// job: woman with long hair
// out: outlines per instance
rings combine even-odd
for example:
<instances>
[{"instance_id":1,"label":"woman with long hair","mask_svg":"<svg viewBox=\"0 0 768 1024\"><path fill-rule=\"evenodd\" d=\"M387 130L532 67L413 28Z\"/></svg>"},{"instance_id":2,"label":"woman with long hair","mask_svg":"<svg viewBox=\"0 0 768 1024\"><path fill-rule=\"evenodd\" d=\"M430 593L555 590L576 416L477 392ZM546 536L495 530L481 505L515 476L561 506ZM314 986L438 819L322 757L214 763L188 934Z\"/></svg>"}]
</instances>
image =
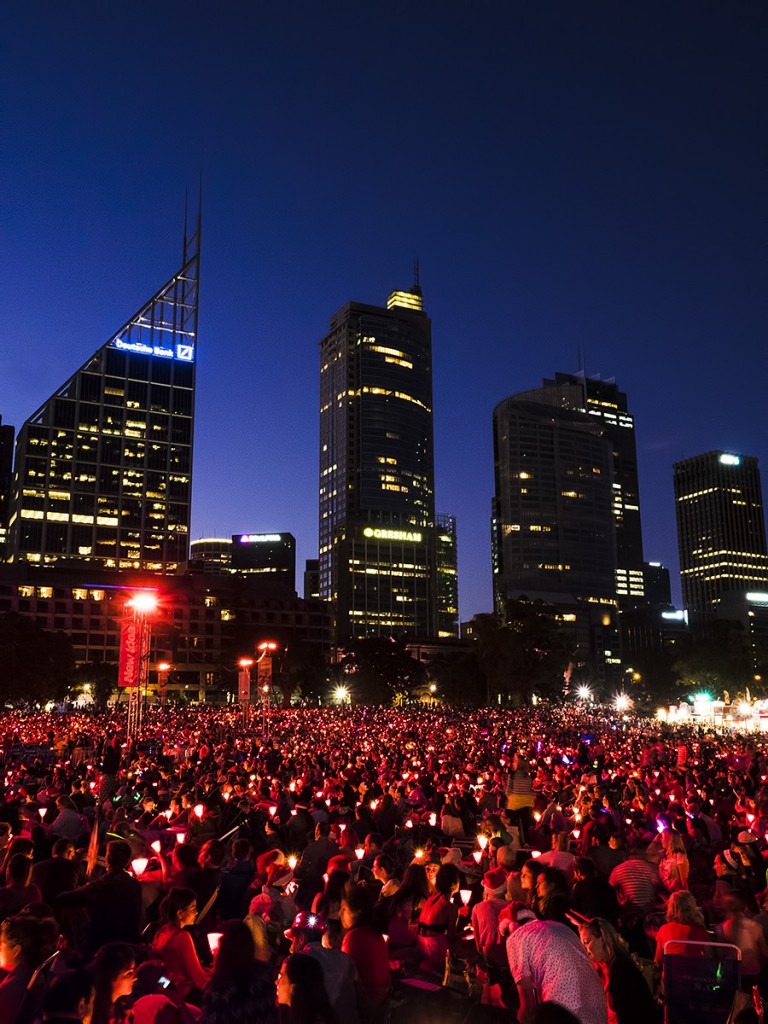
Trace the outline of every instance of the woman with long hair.
<instances>
[{"instance_id":1,"label":"woman with long hair","mask_svg":"<svg viewBox=\"0 0 768 1024\"><path fill-rule=\"evenodd\" d=\"M389 989L391 979L388 953L385 941L374 925L373 897L368 889L359 886L352 889L342 903L341 924L345 931L341 950L350 955L356 964L361 984L374 1008L381 1005Z\"/></svg>"},{"instance_id":2,"label":"woman with long hair","mask_svg":"<svg viewBox=\"0 0 768 1024\"><path fill-rule=\"evenodd\" d=\"M162 959L182 998L186 1000L194 989L203 990L210 979L210 972L200 964L192 936L185 929L195 922L197 914L197 896L191 888L176 887L171 889L161 904L160 913L160 926L153 939L152 948Z\"/></svg>"},{"instance_id":3,"label":"woman with long hair","mask_svg":"<svg viewBox=\"0 0 768 1024\"><path fill-rule=\"evenodd\" d=\"M203 994L201 1012L198 1024L277 1024L276 992L271 969L263 962L256 960L254 940L247 925L240 921L227 921L221 927L222 935L215 959L212 976Z\"/></svg>"},{"instance_id":4,"label":"woman with long hair","mask_svg":"<svg viewBox=\"0 0 768 1024\"><path fill-rule=\"evenodd\" d=\"M704 916L693 895L688 890L680 890L671 894L667 904L666 923L662 925L657 934L655 962L661 966L665 952L664 945L672 940L708 942L709 936L705 927ZM666 950L666 954L680 954L685 951L678 946L671 946Z\"/></svg>"},{"instance_id":5,"label":"woman with long hair","mask_svg":"<svg viewBox=\"0 0 768 1024\"><path fill-rule=\"evenodd\" d=\"M322 968L318 960L305 954L298 953L289 955L281 966L277 981L277 993L281 1024L339 1024L339 1019L332 1007L325 986Z\"/></svg>"},{"instance_id":6,"label":"woman with long hair","mask_svg":"<svg viewBox=\"0 0 768 1024\"><path fill-rule=\"evenodd\" d=\"M342 901L348 892L351 876L347 871L337 869L331 871L327 876L324 890L316 895L313 901L312 908L313 913L321 914L325 920L338 920L340 915Z\"/></svg>"},{"instance_id":7,"label":"woman with long hair","mask_svg":"<svg viewBox=\"0 0 768 1024\"><path fill-rule=\"evenodd\" d=\"M689 863L683 839L680 834L669 829L665 829L661 836L661 844L663 851L663 856L659 864L659 874L664 885L668 892L672 893L681 890L688 890Z\"/></svg>"},{"instance_id":8,"label":"woman with long hair","mask_svg":"<svg viewBox=\"0 0 768 1024\"><path fill-rule=\"evenodd\" d=\"M659 1009L642 974L633 961L615 928L606 919L594 918L590 922L580 925L579 932L581 941L601 979L605 993L608 1018L613 1024L653 1024L660 1019Z\"/></svg>"},{"instance_id":9,"label":"woman with long hair","mask_svg":"<svg viewBox=\"0 0 768 1024\"><path fill-rule=\"evenodd\" d=\"M416 942L418 919L423 905L429 896L429 886L424 866L413 862L406 871L400 887L387 901L389 946L390 953L394 956L397 951L413 947Z\"/></svg>"},{"instance_id":10,"label":"woman with long hair","mask_svg":"<svg viewBox=\"0 0 768 1024\"><path fill-rule=\"evenodd\" d=\"M425 902L419 917L417 942L423 958L423 967L427 970L441 972L450 940L455 936L458 909L451 901L454 894L458 891L460 883L460 873L454 864L445 864L440 867L435 880L435 891Z\"/></svg>"},{"instance_id":11,"label":"woman with long hair","mask_svg":"<svg viewBox=\"0 0 768 1024\"><path fill-rule=\"evenodd\" d=\"M127 1010L124 1000L132 993L136 971L136 958L133 946L120 942L104 944L98 951L89 968L94 979L95 989L94 1007L91 1024L120 1024L127 1019Z\"/></svg>"},{"instance_id":12,"label":"woman with long hair","mask_svg":"<svg viewBox=\"0 0 768 1024\"><path fill-rule=\"evenodd\" d=\"M0 929L0 968L7 972L0 983L0 1022L12 1021L24 998L28 984L36 968L54 952L57 935L56 921L22 914L6 918Z\"/></svg>"}]
</instances>

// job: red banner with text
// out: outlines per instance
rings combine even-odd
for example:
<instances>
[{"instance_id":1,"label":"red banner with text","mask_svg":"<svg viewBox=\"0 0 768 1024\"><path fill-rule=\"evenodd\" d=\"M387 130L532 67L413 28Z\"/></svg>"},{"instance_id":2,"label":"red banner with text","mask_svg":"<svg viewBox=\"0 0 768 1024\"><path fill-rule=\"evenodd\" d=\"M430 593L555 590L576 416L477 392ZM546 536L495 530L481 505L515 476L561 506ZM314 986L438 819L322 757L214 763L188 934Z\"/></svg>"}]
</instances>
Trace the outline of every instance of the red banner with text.
<instances>
[{"instance_id":1,"label":"red banner with text","mask_svg":"<svg viewBox=\"0 0 768 1024\"><path fill-rule=\"evenodd\" d=\"M139 623L135 621L128 621L123 624L121 631L121 637L118 682L119 687L134 687L139 685L141 649L141 628Z\"/></svg>"}]
</instances>

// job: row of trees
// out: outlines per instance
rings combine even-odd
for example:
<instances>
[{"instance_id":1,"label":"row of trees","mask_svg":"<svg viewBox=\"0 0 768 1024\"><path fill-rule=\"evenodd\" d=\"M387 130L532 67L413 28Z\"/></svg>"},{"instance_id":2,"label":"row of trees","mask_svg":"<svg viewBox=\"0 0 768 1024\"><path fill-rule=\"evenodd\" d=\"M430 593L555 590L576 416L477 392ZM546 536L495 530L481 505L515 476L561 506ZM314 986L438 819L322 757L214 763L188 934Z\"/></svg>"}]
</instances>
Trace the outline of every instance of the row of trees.
<instances>
[{"instance_id":1,"label":"row of trees","mask_svg":"<svg viewBox=\"0 0 768 1024\"><path fill-rule=\"evenodd\" d=\"M505 622L494 615L479 615L472 621L476 640L469 651L443 655L424 665L409 654L405 640L393 637L349 641L338 664L331 665L316 644L288 641L281 643L273 665L273 681L285 705L296 699L315 704L326 700L342 686L356 703L386 704L432 698L451 704L527 705L534 694L541 698L559 699L579 682L592 682L574 677L574 650L546 603L519 600L509 603ZM28 617L9 612L0 616L0 678L4 700L10 703L59 701L85 687L96 704L104 706L117 685L117 667L113 664L75 665L71 642L65 634L47 630ZM736 623L715 623L705 636L690 636L673 648L652 650L632 660L636 683L626 687L637 701L650 707L677 699L691 689L707 690L714 696L728 690L733 698L750 688L753 694L761 694L762 680L753 675L751 658ZM234 690L234 674L222 688ZM249 649L245 638L239 638L240 649Z\"/></svg>"}]
</instances>

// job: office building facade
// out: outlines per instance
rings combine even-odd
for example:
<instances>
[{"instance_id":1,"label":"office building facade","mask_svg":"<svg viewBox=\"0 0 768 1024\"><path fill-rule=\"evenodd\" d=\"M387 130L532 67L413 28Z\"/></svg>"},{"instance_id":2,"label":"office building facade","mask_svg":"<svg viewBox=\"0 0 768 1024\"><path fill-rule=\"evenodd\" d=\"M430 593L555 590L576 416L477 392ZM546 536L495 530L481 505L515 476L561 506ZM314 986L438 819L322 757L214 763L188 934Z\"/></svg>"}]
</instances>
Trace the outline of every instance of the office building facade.
<instances>
[{"instance_id":1,"label":"office building facade","mask_svg":"<svg viewBox=\"0 0 768 1024\"><path fill-rule=\"evenodd\" d=\"M23 424L18 434L8 529L7 560L47 567L69 563L88 563L95 568L173 572L188 559L197 338L200 218L192 237L185 237L181 269L104 344Z\"/></svg>"},{"instance_id":2,"label":"office building facade","mask_svg":"<svg viewBox=\"0 0 768 1024\"><path fill-rule=\"evenodd\" d=\"M572 374L557 372L553 379L545 379L542 386L527 393L530 400L581 413L600 425L604 437L610 440L613 454L612 483L612 505L616 550L616 595L620 608L642 603L644 595L644 567L635 428L634 419L628 408L627 396L612 379L601 380L599 376L587 377L583 372Z\"/></svg>"},{"instance_id":3,"label":"office building facade","mask_svg":"<svg viewBox=\"0 0 768 1024\"><path fill-rule=\"evenodd\" d=\"M321 597L333 604L338 638L406 635L435 636L437 629L436 571L435 566L431 324L422 307L422 292L417 282L410 291L391 293L386 308L350 302L332 317L329 334L321 341L320 403L319 562Z\"/></svg>"},{"instance_id":4,"label":"office building facade","mask_svg":"<svg viewBox=\"0 0 768 1024\"><path fill-rule=\"evenodd\" d=\"M296 541L291 533L249 533L232 536L232 571L240 573L272 575L286 582L294 589L296 570Z\"/></svg>"},{"instance_id":5,"label":"office building facade","mask_svg":"<svg viewBox=\"0 0 768 1024\"><path fill-rule=\"evenodd\" d=\"M458 571L456 516L438 513L436 520L436 558L437 580L438 622L438 637L443 638L459 638Z\"/></svg>"},{"instance_id":6,"label":"office building facade","mask_svg":"<svg viewBox=\"0 0 768 1024\"><path fill-rule=\"evenodd\" d=\"M768 590L768 553L758 460L754 457L717 450L705 453L676 463L674 467L674 488L683 603L688 612L701 616L714 615L725 593Z\"/></svg>"},{"instance_id":7,"label":"office building facade","mask_svg":"<svg viewBox=\"0 0 768 1024\"><path fill-rule=\"evenodd\" d=\"M613 445L598 419L549 400L540 402L537 390L512 396L496 406L493 417L495 488L492 515L492 553L495 608L503 618L508 602L519 599L540 600L552 606L558 620L576 648L576 677L607 684L617 678L620 666L616 588L616 538L613 495Z\"/></svg>"}]
</instances>

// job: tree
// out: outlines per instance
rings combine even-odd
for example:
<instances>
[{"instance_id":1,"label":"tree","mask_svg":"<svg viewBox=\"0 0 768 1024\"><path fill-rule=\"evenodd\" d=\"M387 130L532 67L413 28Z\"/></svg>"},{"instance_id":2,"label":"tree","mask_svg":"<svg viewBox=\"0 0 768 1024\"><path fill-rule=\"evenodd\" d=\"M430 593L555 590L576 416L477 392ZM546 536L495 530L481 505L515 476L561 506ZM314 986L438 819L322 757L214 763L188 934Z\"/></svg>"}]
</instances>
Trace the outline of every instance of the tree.
<instances>
[{"instance_id":1,"label":"tree","mask_svg":"<svg viewBox=\"0 0 768 1024\"><path fill-rule=\"evenodd\" d=\"M527 702L535 692L539 696L554 695L562 692L564 675L574 655L573 646L565 632L557 626L554 608L539 600L531 601L521 598L507 603L504 622L494 615L485 614L476 616L472 622L478 639L480 662L485 672L487 688L486 699L490 705L494 694L500 694L513 704Z\"/></svg>"},{"instance_id":2,"label":"tree","mask_svg":"<svg viewBox=\"0 0 768 1024\"><path fill-rule=\"evenodd\" d=\"M735 692L750 684L752 677L751 663L744 630L740 623L726 620L717 620L707 625L706 632L691 634L673 664L675 674L681 686L712 692L712 696L720 697L724 691Z\"/></svg>"},{"instance_id":3,"label":"tree","mask_svg":"<svg viewBox=\"0 0 768 1024\"><path fill-rule=\"evenodd\" d=\"M11 612L0 615L0 660L3 696L8 701L27 705L62 699L66 695L68 682L74 667L74 655L71 641L66 634L45 629L28 617Z\"/></svg>"},{"instance_id":4,"label":"tree","mask_svg":"<svg viewBox=\"0 0 768 1024\"><path fill-rule=\"evenodd\" d=\"M341 661L341 667L357 702L364 703L390 703L396 699L406 699L412 696L415 690L426 681L426 667L408 653L404 640L392 637L349 640L345 647L345 654Z\"/></svg>"},{"instance_id":5,"label":"tree","mask_svg":"<svg viewBox=\"0 0 768 1024\"><path fill-rule=\"evenodd\" d=\"M73 671L72 680L76 685L83 687L89 686L91 695L94 702L98 707L104 708L117 685L118 667L117 663L101 662L91 662L81 664Z\"/></svg>"}]
</instances>

